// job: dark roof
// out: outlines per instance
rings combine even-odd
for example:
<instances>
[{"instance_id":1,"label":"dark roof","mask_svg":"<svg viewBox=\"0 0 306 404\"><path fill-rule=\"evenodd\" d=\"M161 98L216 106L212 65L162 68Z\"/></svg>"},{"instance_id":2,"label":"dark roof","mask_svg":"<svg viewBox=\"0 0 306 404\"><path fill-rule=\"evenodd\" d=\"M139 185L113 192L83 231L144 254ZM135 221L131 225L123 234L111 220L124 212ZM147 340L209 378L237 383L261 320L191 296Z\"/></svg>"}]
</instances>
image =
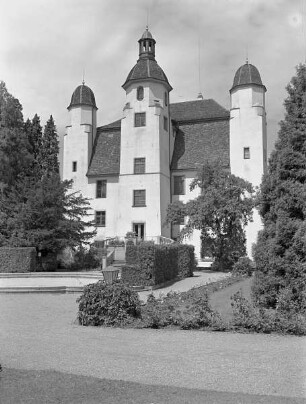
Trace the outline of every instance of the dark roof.
<instances>
[{"instance_id":1,"label":"dark roof","mask_svg":"<svg viewBox=\"0 0 306 404\"><path fill-rule=\"evenodd\" d=\"M153 39L153 37L151 33L148 29L148 27L147 27L142 36L141 39Z\"/></svg>"},{"instance_id":2,"label":"dark roof","mask_svg":"<svg viewBox=\"0 0 306 404\"><path fill-rule=\"evenodd\" d=\"M253 65L248 63L246 63L238 69L235 75L232 88L231 90L238 86L243 86L252 84L254 85L258 85L264 87L262 83L261 77L259 72L257 68Z\"/></svg>"},{"instance_id":3,"label":"dark roof","mask_svg":"<svg viewBox=\"0 0 306 404\"><path fill-rule=\"evenodd\" d=\"M171 170L190 169L195 169L206 161L222 160L225 164L229 164L229 112L213 100L209 99L170 104L170 109L171 115L178 124L178 132L176 136L172 161L171 166ZM120 171L120 154L121 120L118 120L107 125L97 128L97 134L93 151L92 159L87 174L88 176L119 175Z\"/></svg>"},{"instance_id":4,"label":"dark roof","mask_svg":"<svg viewBox=\"0 0 306 404\"><path fill-rule=\"evenodd\" d=\"M91 161L90 164L87 175L90 176L115 175L119 175L120 169L120 151L121 135L120 128L115 128L111 129L109 124L107 126L98 128Z\"/></svg>"},{"instance_id":5,"label":"dark roof","mask_svg":"<svg viewBox=\"0 0 306 404\"><path fill-rule=\"evenodd\" d=\"M221 160L225 165L229 165L229 120L219 120L215 121L211 121L191 123L179 126L178 132L176 136L173 155L171 165L171 170L196 169L206 161L211 162L217 160Z\"/></svg>"},{"instance_id":6,"label":"dark roof","mask_svg":"<svg viewBox=\"0 0 306 404\"><path fill-rule=\"evenodd\" d=\"M209 120L212 119L229 119L229 111L224 108L212 99L208 99L204 100L198 99L199 100L170 104L170 114L172 119L178 122Z\"/></svg>"},{"instance_id":7,"label":"dark roof","mask_svg":"<svg viewBox=\"0 0 306 404\"><path fill-rule=\"evenodd\" d=\"M88 105L97 108L96 106L95 97L93 92L89 87L84 84L78 86L75 90L72 95L70 104L68 108L68 109L72 107L73 106Z\"/></svg>"},{"instance_id":8,"label":"dark roof","mask_svg":"<svg viewBox=\"0 0 306 404\"><path fill-rule=\"evenodd\" d=\"M128 75L126 80L122 87L126 89L127 85L132 81L141 81L151 79L160 81L165 82L168 86L170 91L172 89L165 74L161 68L157 63L155 59L149 58L140 58L137 62L135 66L133 67Z\"/></svg>"}]
</instances>

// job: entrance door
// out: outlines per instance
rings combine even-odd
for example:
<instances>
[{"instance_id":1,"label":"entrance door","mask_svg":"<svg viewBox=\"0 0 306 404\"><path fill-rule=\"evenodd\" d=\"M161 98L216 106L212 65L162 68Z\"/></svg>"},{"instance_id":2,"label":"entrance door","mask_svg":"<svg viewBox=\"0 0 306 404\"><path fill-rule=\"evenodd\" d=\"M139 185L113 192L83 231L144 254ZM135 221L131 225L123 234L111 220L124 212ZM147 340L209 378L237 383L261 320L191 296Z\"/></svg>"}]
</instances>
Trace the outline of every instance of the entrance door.
<instances>
[{"instance_id":1,"label":"entrance door","mask_svg":"<svg viewBox=\"0 0 306 404\"><path fill-rule=\"evenodd\" d=\"M133 231L138 239L142 239L143 241L145 234L145 224L143 223L133 223Z\"/></svg>"}]
</instances>

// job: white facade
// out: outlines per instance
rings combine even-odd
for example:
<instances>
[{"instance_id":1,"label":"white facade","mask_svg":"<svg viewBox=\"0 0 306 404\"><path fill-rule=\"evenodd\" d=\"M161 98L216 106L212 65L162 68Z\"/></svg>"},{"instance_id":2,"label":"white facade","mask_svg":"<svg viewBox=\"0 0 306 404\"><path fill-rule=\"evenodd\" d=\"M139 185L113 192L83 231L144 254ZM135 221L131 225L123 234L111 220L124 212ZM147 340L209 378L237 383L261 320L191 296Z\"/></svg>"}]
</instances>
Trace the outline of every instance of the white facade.
<instances>
[{"instance_id":1,"label":"white facade","mask_svg":"<svg viewBox=\"0 0 306 404\"><path fill-rule=\"evenodd\" d=\"M176 139L179 129L177 121L172 128L172 118L170 111L169 93L172 89L165 75L155 60L155 41L147 29L140 41L140 56L135 67L131 71L123 87L126 92L126 102L122 112L121 127L116 129L120 139L120 161L116 172L105 171L90 173L89 168L96 152L95 147L99 135L96 126L96 107L93 93L84 83L75 90L69 109L70 120L64 140L64 154L63 175L64 179L74 179L73 188L91 200L91 220L102 214L97 229L97 239L102 239L125 236L127 232L134 231L146 239L161 237L176 238L183 225L170 226L165 223L168 204L177 200L187 202L199 195L200 189L189 190L190 185L196 174L196 167L200 162L186 162L186 169L172 167L173 156L177 153ZM226 143L227 151L223 155L229 155L231 172L249 181L255 186L259 186L267 163L267 145L265 99L265 90L256 67L255 84L251 76L242 83L240 72L238 83L235 75L234 85L231 91L231 104L230 117L228 112L212 100L207 100L216 110L213 118L205 111L200 111L200 116L195 116L192 106L206 105L203 100L196 104L181 103L191 110L186 114L179 105L177 109L185 121L185 128L196 127L199 133L199 121L212 122L211 130L215 131L221 119L223 127L219 130L224 139L223 143L212 137L208 142L221 146ZM252 244L256 241L257 232L261 225L258 213L254 212L254 222L247 227L247 247L250 254ZM201 251L200 232L196 230L186 242L193 244L198 259ZM179 194L174 193L174 180L178 176L184 179L185 191ZM190 134L183 135L182 156L193 132L190 128ZM104 188L103 194L97 194L97 184L103 182ZM142 169L135 172L136 162L141 162ZM228 136L225 140L224 127L228 124ZM206 136L200 132L198 137L199 141ZM250 69L247 64L239 69ZM110 137L115 136L108 127ZM206 146L202 144L203 154Z\"/></svg>"},{"instance_id":2,"label":"white facade","mask_svg":"<svg viewBox=\"0 0 306 404\"><path fill-rule=\"evenodd\" d=\"M267 171L267 139L265 101L265 87L256 85L249 84L244 86L237 87L231 90L231 108L230 112L231 116L230 125L230 161L232 173L247 180L256 188L260 186L263 174ZM262 224L260 216L256 208L253 211L253 222L248 223L246 228L247 248L248 255L252 257L252 245L256 243L258 231L262 228Z\"/></svg>"}]
</instances>

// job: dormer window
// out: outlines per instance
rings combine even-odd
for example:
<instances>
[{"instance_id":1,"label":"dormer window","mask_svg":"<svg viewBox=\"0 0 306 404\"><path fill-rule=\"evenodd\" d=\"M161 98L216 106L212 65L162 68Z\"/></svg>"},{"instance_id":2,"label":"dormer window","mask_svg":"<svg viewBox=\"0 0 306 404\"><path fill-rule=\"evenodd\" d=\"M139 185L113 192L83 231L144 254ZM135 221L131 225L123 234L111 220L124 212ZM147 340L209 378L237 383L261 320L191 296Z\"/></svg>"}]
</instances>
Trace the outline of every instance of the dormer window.
<instances>
[{"instance_id":1,"label":"dormer window","mask_svg":"<svg viewBox=\"0 0 306 404\"><path fill-rule=\"evenodd\" d=\"M144 95L144 88L141 86L140 85L137 89L137 100L141 101L142 99L143 101Z\"/></svg>"}]
</instances>

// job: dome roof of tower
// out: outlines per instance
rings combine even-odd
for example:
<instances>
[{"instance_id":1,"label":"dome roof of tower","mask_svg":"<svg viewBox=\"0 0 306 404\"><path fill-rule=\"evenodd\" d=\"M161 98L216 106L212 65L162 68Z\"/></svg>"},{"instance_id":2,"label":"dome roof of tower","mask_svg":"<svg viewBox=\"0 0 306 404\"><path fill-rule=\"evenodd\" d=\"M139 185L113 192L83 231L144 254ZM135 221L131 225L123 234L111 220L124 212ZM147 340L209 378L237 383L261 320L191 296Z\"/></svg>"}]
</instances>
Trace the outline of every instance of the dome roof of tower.
<instances>
[{"instance_id":1,"label":"dome roof of tower","mask_svg":"<svg viewBox=\"0 0 306 404\"><path fill-rule=\"evenodd\" d=\"M153 37L151 33L148 29L147 27L143 34L141 38L142 39L153 39Z\"/></svg>"},{"instance_id":2,"label":"dome roof of tower","mask_svg":"<svg viewBox=\"0 0 306 404\"><path fill-rule=\"evenodd\" d=\"M74 106L86 105L91 106L97 109L96 105L95 98L93 91L87 86L84 84L78 86L75 90L72 95L70 104L68 108L69 109Z\"/></svg>"},{"instance_id":3,"label":"dome roof of tower","mask_svg":"<svg viewBox=\"0 0 306 404\"><path fill-rule=\"evenodd\" d=\"M172 89L164 72L160 66L157 63L155 59L147 58L142 59L140 58L137 62L135 66L133 67L128 75L126 80L122 87L126 89L127 85L132 81L138 81L147 80L151 79L160 81L165 82L170 90Z\"/></svg>"},{"instance_id":4,"label":"dome roof of tower","mask_svg":"<svg viewBox=\"0 0 306 404\"><path fill-rule=\"evenodd\" d=\"M231 90L238 86L253 85L258 85L264 87L262 83L261 77L259 72L257 68L253 65L249 63L246 63L240 67L236 72Z\"/></svg>"}]
</instances>

